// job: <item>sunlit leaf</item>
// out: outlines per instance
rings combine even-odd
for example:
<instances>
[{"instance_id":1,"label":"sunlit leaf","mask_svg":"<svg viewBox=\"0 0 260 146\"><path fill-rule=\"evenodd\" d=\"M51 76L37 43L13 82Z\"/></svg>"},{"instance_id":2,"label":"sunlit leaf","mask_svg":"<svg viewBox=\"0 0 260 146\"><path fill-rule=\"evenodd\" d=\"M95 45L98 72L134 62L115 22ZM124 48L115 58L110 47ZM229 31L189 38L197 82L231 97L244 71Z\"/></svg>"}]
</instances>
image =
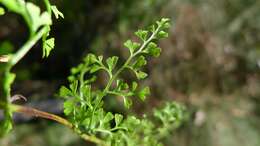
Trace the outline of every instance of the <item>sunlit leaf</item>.
<instances>
[{"instance_id":1,"label":"sunlit leaf","mask_svg":"<svg viewBox=\"0 0 260 146\"><path fill-rule=\"evenodd\" d=\"M107 64L110 71L112 71L116 65L118 60L118 57L116 56L112 56L114 57L109 57L106 61Z\"/></svg>"},{"instance_id":2,"label":"sunlit leaf","mask_svg":"<svg viewBox=\"0 0 260 146\"><path fill-rule=\"evenodd\" d=\"M73 112L75 105L74 101L72 100L68 100L64 102L64 111L65 115L69 115Z\"/></svg>"},{"instance_id":3,"label":"sunlit leaf","mask_svg":"<svg viewBox=\"0 0 260 146\"><path fill-rule=\"evenodd\" d=\"M160 31L157 36L157 38L161 39L162 38L167 38L168 37L168 33L164 31Z\"/></svg>"},{"instance_id":4,"label":"sunlit leaf","mask_svg":"<svg viewBox=\"0 0 260 146\"><path fill-rule=\"evenodd\" d=\"M104 122L108 122L112 120L114 117L114 115L110 112L108 112L104 118L103 120Z\"/></svg>"},{"instance_id":5,"label":"sunlit leaf","mask_svg":"<svg viewBox=\"0 0 260 146\"><path fill-rule=\"evenodd\" d=\"M115 120L116 126L119 126L121 123L123 119L123 116L120 114L115 114Z\"/></svg>"},{"instance_id":6,"label":"sunlit leaf","mask_svg":"<svg viewBox=\"0 0 260 146\"><path fill-rule=\"evenodd\" d=\"M54 4L53 6L52 4L51 9L53 12L57 20L59 17L59 16L64 19L64 17L63 13L60 12Z\"/></svg>"},{"instance_id":7,"label":"sunlit leaf","mask_svg":"<svg viewBox=\"0 0 260 146\"><path fill-rule=\"evenodd\" d=\"M135 32L135 35L139 37L140 39L144 41L147 40L148 35L148 31L144 30L137 30L139 31Z\"/></svg>"},{"instance_id":8,"label":"sunlit leaf","mask_svg":"<svg viewBox=\"0 0 260 146\"><path fill-rule=\"evenodd\" d=\"M128 48L131 54L133 54L137 49L138 48L140 47L140 44L135 42L130 41L132 40L127 40L124 44L124 46Z\"/></svg>"},{"instance_id":9,"label":"sunlit leaf","mask_svg":"<svg viewBox=\"0 0 260 146\"><path fill-rule=\"evenodd\" d=\"M133 102L132 104L132 100L127 97L123 97L124 99L124 106L128 109L132 106Z\"/></svg>"},{"instance_id":10,"label":"sunlit leaf","mask_svg":"<svg viewBox=\"0 0 260 146\"><path fill-rule=\"evenodd\" d=\"M138 94L139 97L143 102L146 98L150 93L150 88L148 87L146 87L142 89Z\"/></svg>"},{"instance_id":11,"label":"sunlit leaf","mask_svg":"<svg viewBox=\"0 0 260 146\"><path fill-rule=\"evenodd\" d=\"M50 53L54 48L55 44L55 39L53 38L49 38L51 39L47 39L47 40L43 42L43 58L46 57L48 57Z\"/></svg>"},{"instance_id":12,"label":"sunlit leaf","mask_svg":"<svg viewBox=\"0 0 260 146\"><path fill-rule=\"evenodd\" d=\"M0 7L0 15L4 15L5 13L5 12L4 8Z\"/></svg>"},{"instance_id":13,"label":"sunlit leaf","mask_svg":"<svg viewBox=\"0 0 260 146\"><path fill-rule=\"evenodd\" d=\"M30 27L34 33L35 32L36 32L40 26L45 25L50 25L52 24L51 15L46 12L42 12L44 13L40 14L40 8L32 3L28 2L27 1L26 8L28 12L29 17L30 15L30 19L28 23L31 27Z\"/></svg>"},{"instance_id":14,"label":"sunlit leaf","mask_svg":"<svg viewBox=\"0 0 260 146\"><path fill-rule=\"evenodd\" d=\"M143 79L147 77L148 76L147 73L146 73L142 71L138 70L139 71L135 71L136 75L138 79Z\"/></svg>"}]
</instances>

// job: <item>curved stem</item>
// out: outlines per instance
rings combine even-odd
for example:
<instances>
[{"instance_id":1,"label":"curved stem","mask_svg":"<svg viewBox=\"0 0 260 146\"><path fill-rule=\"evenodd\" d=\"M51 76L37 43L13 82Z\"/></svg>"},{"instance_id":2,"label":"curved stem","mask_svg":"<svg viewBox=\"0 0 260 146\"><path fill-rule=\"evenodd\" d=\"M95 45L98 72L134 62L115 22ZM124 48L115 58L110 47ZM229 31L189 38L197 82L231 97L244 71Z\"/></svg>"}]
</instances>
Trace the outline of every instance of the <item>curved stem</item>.
<instances>
[{"instance_id":1,"label":"curved stem","mask_svg":"<svg viewBox=\"0 0 260 146\"><path fill-rule=\"evenodd\" d=\"M10 76L10 72L13 66L23 58L28 52L32 47L34 45L35 45L38 40L48 31L48 27L46 26L41 29L22 46L10 59L7 63L5 67L3 75L2 74L3 80L7 80L8 76ZM3 82L0 86L1 92L4 92L0 95L4 98L2 99L0 98L1 101L6 101L4 102L9 103L9 99L11 95L11 84L13 84L8 82L2 81ZM9 105L6 105L6 109L8 112L9 106Z\"/></svg>"},{"instance_id":2,"label":"curved stem","mask_svg":"<svg viewBox=\"0 0 260 146\"><path fill-rule=\"evenodd\" d=\"M49 113L33 108L24 106L11 104L10 107L16 111L14 112L21 113L31 116L43 118L55 121L68 127L72 129L73 127L73 126L70 122L63 118L59 116Z\"/></svg>"},{"instance_id":3,"label":"curved stem","mask_svg":"<svg viewBox=\"0 0 260 146\"><path fill-rule=\"evenodd\" d=\"M77 131L74 127L72 123L65 119L57 115L46 112L30 107L23 106L19 105L12 104L8 104L10 108L11 111L14 112L20 113L31 116L38 117L50 120L55 121L71 129L78 134L83 139L90 142L98 144L102 146L105 146L105 143L100 139L94 136L86 135L88 134L83 134ZM0 102L0 109L4 108L7 104L3 102Z\"/></svg>"}]
</instances>

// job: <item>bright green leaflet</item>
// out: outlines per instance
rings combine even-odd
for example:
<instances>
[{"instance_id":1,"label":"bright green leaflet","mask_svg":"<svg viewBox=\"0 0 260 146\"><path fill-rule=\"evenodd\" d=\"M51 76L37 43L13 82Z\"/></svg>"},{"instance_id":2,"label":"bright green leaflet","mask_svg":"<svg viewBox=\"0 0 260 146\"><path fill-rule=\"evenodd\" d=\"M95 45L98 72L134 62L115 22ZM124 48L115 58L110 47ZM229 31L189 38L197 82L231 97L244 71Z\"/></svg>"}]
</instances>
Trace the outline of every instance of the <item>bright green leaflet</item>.
<instances>
[{"instance_id":1,"label":"bright green leaflet","mask_svg":"<svg viewBox=\"0 0 260 146\"><path fill-rule=\"evenodd\" d=\"M5 12L4 8L0 7L0 16L5 14Z\"/></svg>"}]
</instances>

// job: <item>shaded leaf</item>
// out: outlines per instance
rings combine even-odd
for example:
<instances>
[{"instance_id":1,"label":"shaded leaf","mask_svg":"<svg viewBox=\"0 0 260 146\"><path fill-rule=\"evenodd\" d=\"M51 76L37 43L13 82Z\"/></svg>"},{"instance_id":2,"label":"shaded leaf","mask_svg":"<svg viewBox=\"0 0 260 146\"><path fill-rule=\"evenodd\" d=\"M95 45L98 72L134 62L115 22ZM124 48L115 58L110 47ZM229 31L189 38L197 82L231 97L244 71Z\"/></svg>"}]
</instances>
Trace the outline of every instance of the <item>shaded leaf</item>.
<instances>
[{"instance_id":1,"label":"shaded leaf","mask_svg":"<svg viewBox=\"0 0 260 146\"><path fill-rule=\"evenodd\" d=\"M144 56L139 56L133 65L134 70L135 69L138 69L143 66L147 64L147 61L146 61Z\"/></svg>"},{"instance_id":2,"label":"shaded leaf","mask_svg":"<svg viewBox=\"0 0 260 146\"><path fill-rule=\"evenodd\" d=\"M160 55L161 51L162 50L158 47L156 46L158 45L153 42L152 42L150 43L149 43L147 47L144 51L146 53L147 53L152 56L157 57Z\"/></svg>"},{"instance_id":3,"label":"shaded leaf","mask_svg":"<svg viewBox=\"0 0 260 146\"><path fill-rule=\"evenodd\" d=\"M3 41L2 43L1 41L0 48L0 55L4 55L9 54L13 52L14 48L13 44L9 41Z\"/></svg>"},{"instance_id":4,"label":"shaded leaf","mask_svg":"<svg viewBox=\"0 0 260 146\"><path fill-rule=\"evenodd\" d=\"M90 65L97 62L98 61L95 55L91 53L87 55L83 60L87 65ZM102 60L102 59L101 58L101 60Z\"/></svg>"},{"instance_id":5,"label":"shaded leaf","mask_svg":"<svg viewBox=\"0 0 260 146\"><path fill-rule=\"evenodd\" d=\"M72 96L73 94L72 93L69 89L64 86L62 86L59 91L59 96L64 97Z\"/></svg>"}]
</instances>

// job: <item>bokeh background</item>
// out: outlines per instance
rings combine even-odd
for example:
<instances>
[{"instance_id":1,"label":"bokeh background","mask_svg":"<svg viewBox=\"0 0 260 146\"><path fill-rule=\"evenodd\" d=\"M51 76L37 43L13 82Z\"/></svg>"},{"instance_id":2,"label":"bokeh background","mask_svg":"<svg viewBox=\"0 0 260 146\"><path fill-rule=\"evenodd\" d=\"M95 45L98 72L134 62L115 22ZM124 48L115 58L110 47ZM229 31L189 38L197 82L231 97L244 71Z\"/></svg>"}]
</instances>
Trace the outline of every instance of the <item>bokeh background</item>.
<instances>
[{"instance_id":1,"label":"bokeh background","mask_svg":"<svg viewBox=\"0 0 260 146\"><path fill-rule=\"evenodd\" d=\"M48 59L41 59L41 44L36 45L28 55L16 67L17 79L13 89L13 93L18 93L28 97L28 105L61 115L62 102L55 96L60 85L67 83L66 78L69 74L70 68L78 64L87 53L103 54L104 56L117 55L125 59L129 52L122 45L125 40L134 37L133 32L140 28L146 27L163 17L171 18L172 22L169 38L159 42L162 49L162 55L158 58L150 60L146 69L151 76L141 84L151 85L152 94L145 104L137 103L131 111L140 114L144 113L166 101L174 100L185 104L190 114L190 118L165 141L166 146L260 146L260 140L260 4L260 0L86 0L52 0L63 13L66 19L55 21L51 34L56 37L56 47ZM25 117L17 116L14 130L6 137L0 140L0 146L78 146L89 145L81 140L68 129L53 122ZM13 52L26 40L28 32L22 18L15 14L9 13L0 17L0 54L8 51ZM125 108L118 108L115 101L109 101L109 109L121 112ZM43 6L40 1L33 2Z\"/></svg>"}]
</instances>

